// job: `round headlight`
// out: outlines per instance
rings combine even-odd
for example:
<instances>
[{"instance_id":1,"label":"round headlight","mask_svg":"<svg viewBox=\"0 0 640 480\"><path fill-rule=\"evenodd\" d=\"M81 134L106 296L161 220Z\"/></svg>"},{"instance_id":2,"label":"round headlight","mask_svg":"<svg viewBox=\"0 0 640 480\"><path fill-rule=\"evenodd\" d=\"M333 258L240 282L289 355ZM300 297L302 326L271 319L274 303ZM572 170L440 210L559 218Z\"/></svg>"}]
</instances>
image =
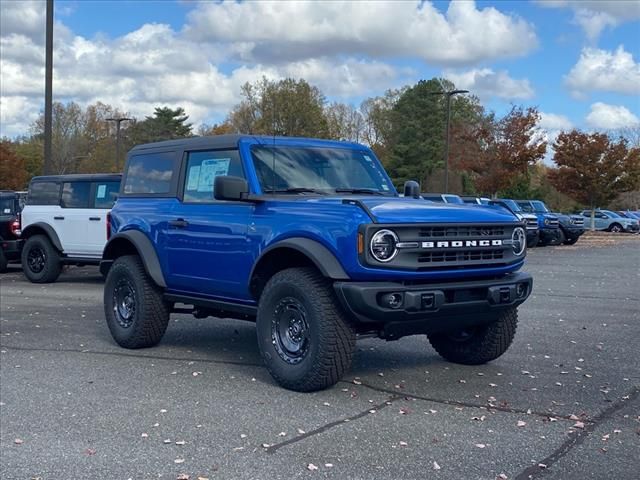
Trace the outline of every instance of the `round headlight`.
<instances>
[{"instance_id":1,"label":"round headlight","mask_svg":"<svg viewBox=\"0 0 640 480\"><path fill-rule=\"evenodd\" d=\"M524 253L526 246L526 235L524 229L520 227L516 227L512 234L512 248L513 252L516 256L520 256Z\"/></svg>"},{"instance_id":2,"label":"round headlight","mask_svg":"<svg viewBox=\"0 0 640 480\"><path fill-rule=\"evenodd\" d=\"M391 230L384 229L375 233L372 238L370 244L370 252L375 259L381 262L388 262L394 258L398 251L396 245L398 242L398 236Z\"/></svg>"}]
</instances>

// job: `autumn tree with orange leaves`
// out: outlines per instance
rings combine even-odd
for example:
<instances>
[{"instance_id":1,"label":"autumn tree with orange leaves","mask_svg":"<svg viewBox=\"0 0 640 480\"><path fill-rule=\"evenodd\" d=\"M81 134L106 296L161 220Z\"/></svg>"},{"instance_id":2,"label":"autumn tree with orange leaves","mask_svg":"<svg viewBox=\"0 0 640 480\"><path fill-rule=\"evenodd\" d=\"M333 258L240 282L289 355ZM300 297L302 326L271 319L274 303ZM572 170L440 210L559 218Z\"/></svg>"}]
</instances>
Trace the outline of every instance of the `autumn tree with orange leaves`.
<instances>
[{"instance_id":1,"label":"autumn tree with orange leaves","mask_svg":"<svg viewBox=\"0 0 640 480\"><path fill-rule=\"evenodd\" d=\"M586 133L574 130L559 134L554 144L555 155L553 159L557 167L549 171L548 178L555 188L591 208L606 207L618 194L640 188L640 147L629 148L627 139L621 138L613 140L604 133Z\"/></svg>"},{"instance_id":2,"label":"autumn tree with orange leaves","mask_svg":"<svg viewBox=\"0 0 640 480\"><path fill-rule=\"evenodd\" d=\"M543 158L546 152L547 143L539 129L540 114L535 107L525 108L515 105L506 116L496 121L493 114L484 116L480 121L474 124L460 124L454 129L451 153L455 169L467 171L470 175L478 192L495 196L499 193L504 194L514 190L528 190L530 182L530 169Z\"/></svg>"},{"instance_id":3,"label":"autumn tree with orange leaves","mask_svg":"<svg viewBox=\"0 0 640 480\"><path fill-rule=\"evenodd\" d=\"M0 190L4 189L9 190L21 190L25 188L27 181L27 172L25 166L25 160L21 157L17 156L9 141L2 141L0 144Z\"/></svg>"}]
</instances>

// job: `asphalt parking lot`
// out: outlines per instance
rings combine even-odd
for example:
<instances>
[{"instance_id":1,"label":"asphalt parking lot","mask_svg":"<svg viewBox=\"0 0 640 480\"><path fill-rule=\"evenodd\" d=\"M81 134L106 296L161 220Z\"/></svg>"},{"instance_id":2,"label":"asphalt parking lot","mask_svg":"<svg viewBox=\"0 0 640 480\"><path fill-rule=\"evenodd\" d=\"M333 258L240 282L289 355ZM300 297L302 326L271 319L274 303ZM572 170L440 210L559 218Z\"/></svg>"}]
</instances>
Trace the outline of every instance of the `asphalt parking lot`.
<instances>
[{"instance_id":1,"label":"asphalt parking lot","mask_svg":"<svg viewBox=\"0 0 640 480\"><path fill-rule=\"evenodd\" d=\"M1 479L277 479L281 478L432 479L637 479L640 463L640 236L600 236L583 238L574 246L530 250L526 269L534 275L534 294L520 309L520 323L514 344L503 357L486 366L470 367L445 363L421 336L391 342L368 339L359 341L353 367L342 382L330 390L303 395L278 388L261 364L252 323L174 315L161 345L152 349L134 351L118 348L110 337L102 312L102 280L96 268L71 268L53 285L29 284L17 267L0 277L0 473Z\"/></svg>"}]
</instances>

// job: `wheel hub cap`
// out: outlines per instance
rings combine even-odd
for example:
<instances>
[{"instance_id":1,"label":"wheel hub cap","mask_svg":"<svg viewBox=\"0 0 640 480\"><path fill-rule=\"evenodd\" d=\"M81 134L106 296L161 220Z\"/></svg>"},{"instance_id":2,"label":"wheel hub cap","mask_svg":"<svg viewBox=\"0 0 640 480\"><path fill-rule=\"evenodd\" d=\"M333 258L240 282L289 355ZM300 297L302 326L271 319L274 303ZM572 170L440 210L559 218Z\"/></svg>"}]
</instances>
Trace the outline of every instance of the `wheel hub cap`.
<instances>
[{"instance_id":1,"label":"wheel hub cap","mask_svg":"<svg viewBox=\"0 0 640 480\"><path fill-rule=\"evenodd\" d=\"M309 345L309 327L306 319L307 315L304 307L296 298L288 297L279 302L274 309L272 322L271 326L272 342L279 356L286 362L292 364L299 363L305 356L308 351Z\"/></svg>"},{"instance_id":2,"label":"wheel hub cap","mask_svg":"<svg viewBox=\"0 0 640 480\"><path fill-rule=\"evenodd\" d=\"M124 328L128 328L133 324L136 307L136 300L135 291L129 280L124 279L119 281L114 289L113 296L113 300L115 317L120 326Z\"/></svg>"}]
</instances>

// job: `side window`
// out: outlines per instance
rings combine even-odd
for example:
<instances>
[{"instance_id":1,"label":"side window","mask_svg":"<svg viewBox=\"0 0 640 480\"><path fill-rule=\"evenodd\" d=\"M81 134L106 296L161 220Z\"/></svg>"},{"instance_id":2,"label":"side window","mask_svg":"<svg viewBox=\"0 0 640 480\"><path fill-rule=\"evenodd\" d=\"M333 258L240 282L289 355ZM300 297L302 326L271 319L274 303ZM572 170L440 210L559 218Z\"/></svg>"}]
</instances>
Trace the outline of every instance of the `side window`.
<instances>
[{"instance_id":1,"label":"side window","mask_svg":"<svg viewBox=\"0 0 640 480\"><path fill-rule=\"evenodd\" d=\"M175 152L165 152L163 153L153 153L137 155L130 158L127 168L124 189L124 194L156 194L160 195L170 193L174 172L175 156Z\"/></svg>"},{"instance_id":2,"label":"side window","mask_svg":"<svg viewBox=\"0 0 640 480\"><path fill-rule=\"evenodd\" d=\"M238 151L236 150L228 150L224 151L212 151L190 152L188 155L186 169L183 202L210 202L214 201L214 181L215 177L224 175L244 177L244 173Z\"/></svg>"},{"instance_id":3,"label":"side window","mask_svg":"<svg viewBox=\"0 0 640 480\"><path fill-rule=\"evenodd\" d=\"M35 182L31 184L29 189L27 203L33 205L58 205L60 197L60 184L55 182Z\"/></svg>"},{"instance_id":4,"label":"side window","mask_svg":"<svg viewBox=\"0 0 640 480\"><path fill-rule=\"evenodd\" d=\"M120 182L116 181L109 181L105 182L95 182L95 195L93 207L97 209L111 209L117 199L120 187Z\"/></svg>"},{"instance_id":5,"label":"side window","mask_svg":"<svg viewBox=\"0 0 640 480\"><path fill-rule=\"evenodd\" d=\"M86 181L82 182L67 182L63 183L62 193L60 205L63 208L89 208L90 191L91 183Z\"/></svg>"}]
</instances>

